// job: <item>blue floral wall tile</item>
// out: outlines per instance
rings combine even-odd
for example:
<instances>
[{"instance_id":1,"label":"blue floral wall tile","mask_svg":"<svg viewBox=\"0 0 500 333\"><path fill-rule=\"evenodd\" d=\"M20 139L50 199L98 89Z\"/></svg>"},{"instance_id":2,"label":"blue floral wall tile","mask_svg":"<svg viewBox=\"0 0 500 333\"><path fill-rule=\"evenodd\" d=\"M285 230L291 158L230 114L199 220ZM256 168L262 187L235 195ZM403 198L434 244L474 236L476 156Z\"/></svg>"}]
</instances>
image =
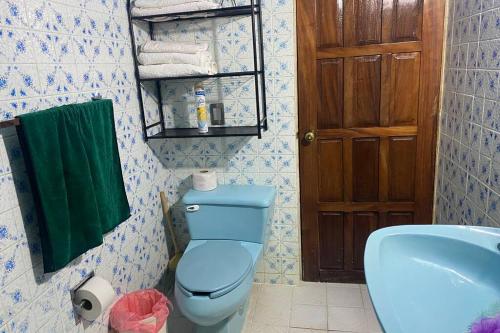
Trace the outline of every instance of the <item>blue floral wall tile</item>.
<instances>
[{"instance_id":1,"label":"blue floral wall tile","mask_svg":"<svg viewBox=\"0 0 500 333\"><path fill-rule=\"evenodd\" d=\"M15 314L19 312L24 308L29 307L29 305L32 300L32 295L30 289L26 288L27 284L25 275L21 275L19 278L13 281L9 284L5 286L1 293L2 300L2 304L0 304L0 325L4 324L13 319Z\"/></svg>"},{"instance_id":2,"label":"blue floral wall tile","mask_svg":"<svg viewBox=\"0 0 500 333\"><path fill-rule=\"evenodd\" d=\"M18 0L14 1L12 0L2 0L0 3L0 24L3 26L22 27L26 27L27 23L27 17L25 9L25 5L23 0Z\"/></svg>"},{"instance_id":3,"label":"blue floral wall tile","mask_svg":"<svg viewBox=\"0 0 500 333\"><path fill-rule=\"evenodd\" d=\"M0 129L0 299L0 332L83 332L83 326L75 324L69 291L92 271L113 282L116 290L122 293L137 289L155 287L167 265L168 250L157 193L165 188L171 174L159 158L160 152L145 144L142 137L125 1L111 0L0 0L0 119L10 119L18 115L64 104L89 101L90 97L98 93L114 101L117 135L127 195L134 215L106 237L103 245L89 251L58 272L51 274L43 274L41 247L30 189L18 140L14 129ZM87 327L86 332L107 332L108 321L105 314L99 321Z\"/></svg>"},{"instance_id":4,"label":"blue floral wall tile","mask_svg":"<svg viewBox=\"0 0 500 333\"><path fill-rule=\"evenodd\" d=\"M449 29L446 43L444 96L442 105L438 162L441 167L437 171L436 216L436 223L498 226L500 221L498 205L498 192L500 188L500 170L497 164L500 159L500 110L498 106L499 97L499 60L500 34L498 1L475 1L456 1L449 9ZM465 76L461 76L465 67Z\"/></svg>"}]
</instances>

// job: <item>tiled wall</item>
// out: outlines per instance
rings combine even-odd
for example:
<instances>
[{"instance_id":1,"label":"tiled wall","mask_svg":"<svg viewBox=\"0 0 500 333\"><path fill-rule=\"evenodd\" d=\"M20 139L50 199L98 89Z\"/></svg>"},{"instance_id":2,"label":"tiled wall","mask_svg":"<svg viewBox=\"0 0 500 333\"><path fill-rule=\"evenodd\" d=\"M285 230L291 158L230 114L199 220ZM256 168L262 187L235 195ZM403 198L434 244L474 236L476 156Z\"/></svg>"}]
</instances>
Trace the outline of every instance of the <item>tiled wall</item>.
<instances>
[{"instance_id":1,"label":"tiled wall","mask_svg":"<svg viewBox=\"0 0 500 333\"><path fill-rule=\"evenodd\" d=\"M441 116L437 182L436 209L436 222L444 224L462 224L492 226L500 227L500 91L499 87L500 65L500 0L450 0L449 4L444 96Z\"/></svg>"},{"instance_id":2,"label":"tiled wall","mask_svg":"<svg viewBox=\"0 0 500 333\"><path fill-rule=\"evenodd\" d=\"M119 293L156 285L167 262L167 250L157 192L165 186L168 174L153 150L142 141L125 1L121 0L0 0L0 120L20 114L66 103L88 101L92 93L98 92L113 100L121 158L127 193L133 216L105 237L104 245L90 251L55 274L43 275L42 262L37 226L34 216L32 199L16 134L13 129L0 130L0 332L77 332L85 330L83 324L75 325L68 291L92 270L111 281ZM89 332L107 331L107 323L104 317L85 329Z\"/></svg>"},{"instance_id":3,"label":"tiled wall","mask_svg":"<svg viewBox=\"0 0 500 333\"><path fill-rule=\"evenodd\" d=\"M220 183L275 185L278 193L271 238L256 277L259 282L294 284L300 279L300 232L298 208L299 199L298 166L298 151L296 135L297 119L296 86L295 15L294 0L263 0L263 22L269 131L264 133L262 139L248 138L179 139L155 142L163 162L171 172L168 185L171 202L177 203L191 185L190 175L195 169L206 168L216 170ZM221 71L251 70L253 65L250 18L220 19L214 21L197 21L190 25L173 23L163 25L156 30L155 34L158 39L208 42ZM207 83L207 103L223 101L230 124L255 124L255 110L253 78L240 85L233 80L221 80L215 83ZM168 126L196 126L193 102L193 82L179 84L168 84L163 87L163 101ZM175 214L177 229L186 242L188 238L182 207L178 206ZM249 4L249 0L240 0L238 4ZM151 123L155 120L152 115Z\"/></svg>"}]
</instances>

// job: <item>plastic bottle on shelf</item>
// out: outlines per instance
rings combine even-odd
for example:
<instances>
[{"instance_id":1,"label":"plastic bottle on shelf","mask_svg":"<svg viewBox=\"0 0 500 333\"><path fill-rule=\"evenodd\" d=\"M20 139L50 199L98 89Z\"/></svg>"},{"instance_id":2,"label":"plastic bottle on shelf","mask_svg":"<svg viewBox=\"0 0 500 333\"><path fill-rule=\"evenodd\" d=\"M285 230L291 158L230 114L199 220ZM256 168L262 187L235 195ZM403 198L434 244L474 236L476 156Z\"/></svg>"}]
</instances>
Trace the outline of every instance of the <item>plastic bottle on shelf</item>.
<instances>
[{"instance_id":1,"label":"plastic bottle on shelf","mask_svg":"<svg viewBox=\"0 0 500 333\"><path fill-rule=\"evenodd\" d=\"M200 82L195 85L195 100L197 116L198 129L199 133L203 134L208 133L208 115L206 107L205 95L205 91L203 86Z\"/></svg>"}]
</instances>

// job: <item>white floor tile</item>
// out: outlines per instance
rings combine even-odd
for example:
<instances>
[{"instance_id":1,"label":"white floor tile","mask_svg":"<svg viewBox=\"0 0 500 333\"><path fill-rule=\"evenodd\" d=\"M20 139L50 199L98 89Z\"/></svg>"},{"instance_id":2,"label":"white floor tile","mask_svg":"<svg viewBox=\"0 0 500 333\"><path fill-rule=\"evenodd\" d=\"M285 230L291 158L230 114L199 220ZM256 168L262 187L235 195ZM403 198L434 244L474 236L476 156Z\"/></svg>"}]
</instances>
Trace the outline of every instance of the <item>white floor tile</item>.
<instances>
[{"instance_id":1,"label":"white floor tile","mask_svg":"<svg viewBox=\"0 0 500 333\"><path fill-rule=\"evenodd\" d=\"M362 333L366 332L367 322L364 308L331 307L328 307L328 330L334 330L351 332Z\"/></svg>"},{"instance_id":2,"label":"white floor tile","mask_svg":"<svg viewBox=\"0 0 500 333\"><path fill-rule=\"evenodd\" d=\"M277 285L263 284L258 293L255 309L252 319L253 323L278 326L289 326L289 322L291 309L291 304L293 291L293 287L281 285Z\"/></svg>"},{"instance_id":3,"label":"white floor tile","mask_svg":"<svg viewBox=\"0 0 500 333\"><path fill-rule=\"evenodd\" d=\"M294 304L292 308L292 313L290 323L291 327L311 329L326 330L327 328L327 309L326 305L312 305Z\"/></svg>"},{"instance_id":4,"label":"white floor tile","mask_svg":"<svg viewBox=\"0 0 500 333\"><path fill-rule=\"evenodd\" d=\"M363 307L363 302L360 287L356 288L348 286L347 287L327 285L327 303L329 306L348 307Z\"/></svg>"},{"instance_id":5,"label":"white floor tile","mask_svg":"<svg viewBox=\"0 0 500 333\"><path fill-rule=\"evenodd\" d=\"M258 304L275 304L273 305L282 304L291 304L292 296L294 287L290 286L280 285L266 284L262 285L258 294L257 301Z\"/></svg>"},{"instance_id":6,"label":"white floor tile","mask_svg":"<svg viewBox=\"0 0 500 333\"><path fill-rule=\"evenodd\" d=\"M259 294L260 294L260 290L262 289L262 284L258 283L254 283L251 291L250 298L251 301L254 300L256 301Z\"/></svg>"},{"instance_id":7,"label":"white floor tile","mask_svg":"<svg viewBox=\"0 0 500 333\"><path fill-rule=\"evenodd\" d=\"M334 287L344 287L355 288L360 289L360 284L342 283L327 283L327 286Z\"/></svg>"},{"instance_id":8,"label":"white floor tile","mask_svg":"<svg viewBox=\"0 0 500 333\"><path fill-rule=\"evenodd\" d=\"M279 302L279 299L271 303L257 303L256 307L255 312L252 319L252 323L268 325L275 326L283 326L288 327L289 323L291 308L291 302L287 303Z\"/></svg>"},{"instance_id":9,"label":"white floor tile","mask_svg":"<svg viewBox=\"0 0 500 333\"><path fill-rule=\"evenodd\" d=\"M325 330L314 330L310 329L296 328L289 328L291 329L287 332L290 333L327 333L327 331Z\"/></svg>"},{"instance_id":10,"label":"white floor tile","mask_svg":"<svg viewBox=\"0 0 500 333\"><path fill-rule=\"evenodd\" d=\"M260 293L261 288L262 284L254 284L248 301L249 302L246 317L246 321L244 322L248 323L252 322L257 304L257 300Z\"/></svg>"},{"instance_id":11,"label":"white floor tile","mask_svg":"<svg viewBox=\"0 0 500 333\"><path fill-rule=\"evenodd\" d=\"M306 283L295 287L293 293L293 304L323 305L326 305L326 292L327 288L325 283Z\"/></svg>"},{"instance_id":12,"label":"white floor tile","mask_svg":"<svg viewBox=\"0 0 500 333\"><path fill-rule=\"evenodd\" d=\"M284 326L276 326L266 325L255 323L253 323L249 325L244 329L243 333L288 333L288 328Z\"/></svg>"},{"instance_id":13,"label":"white floor tile","mask_svg":"<svg viewBox=\"0 0 500 333\"><path fill-rule=\"evenodd\" d=\"M363 305L365 309L368 309L373 310L373 305L371 301L371 299L369 295L368 289L363 289L362 287L361 292L363 301Z\"/></svg>"},{"instance_id":14,"label":"white floor tile","mask_svg":"<svg viewBox=\"0 0 500 333\"><path fill-rule=\"evenodd\" d=\"M367 332L370 333L382 333L382 329L374 311L375 310L365 310L367 321Z\"/></svg>"}]
</instances>

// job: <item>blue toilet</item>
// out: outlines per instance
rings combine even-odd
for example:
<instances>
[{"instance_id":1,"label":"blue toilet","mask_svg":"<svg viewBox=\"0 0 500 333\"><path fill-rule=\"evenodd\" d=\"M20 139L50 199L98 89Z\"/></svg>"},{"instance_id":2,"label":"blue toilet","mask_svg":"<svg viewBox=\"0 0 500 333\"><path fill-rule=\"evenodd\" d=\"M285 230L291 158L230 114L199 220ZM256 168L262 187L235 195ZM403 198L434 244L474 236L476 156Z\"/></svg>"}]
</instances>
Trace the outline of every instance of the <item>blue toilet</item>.
<instances>
[{"instance_id":1,"label":"blue toilet","mask_svg":"<svg viewBox=\"0 0 500 333\"><path fill-rule=\"evenodd\" d=\"M261 256L268 237L275 197L275 188L267 186L241 185L222 185L213 191L205 192L191 190L182 198L186 208L186 217L191 239L184 254L177 267L175 287L175 297L179 308L186 317L197 325L196 333L236 333L241 332L246 313L247 301L252 285L257 263Z\"/></svg>"}]
</instances>

